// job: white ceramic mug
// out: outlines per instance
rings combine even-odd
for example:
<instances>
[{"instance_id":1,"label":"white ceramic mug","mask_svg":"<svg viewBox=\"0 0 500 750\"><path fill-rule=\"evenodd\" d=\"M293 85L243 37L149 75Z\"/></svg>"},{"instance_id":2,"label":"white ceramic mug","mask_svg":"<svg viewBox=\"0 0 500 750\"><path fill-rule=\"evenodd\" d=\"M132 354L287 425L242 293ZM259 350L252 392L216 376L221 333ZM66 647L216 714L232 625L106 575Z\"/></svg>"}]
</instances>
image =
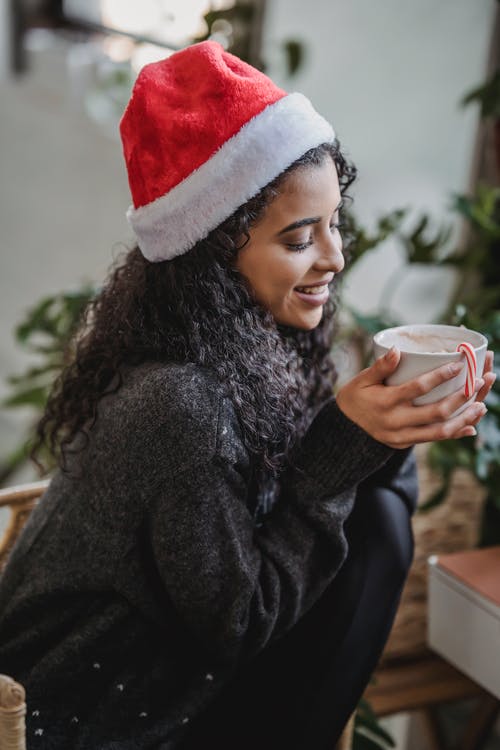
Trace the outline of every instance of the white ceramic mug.
<instances>
[{"instance_id":1,"label":"white ceramic mug","mask_svg":"<svg viewBox=\"0 0 500 750\"><path fill-rule=\"evenodd\" d=\"M468 343L473 347L477 363L477 378L482 375L488 343L486 337L480 333L463 327L433 324L413 324L386 329L379 332L374 336L374 352L376 357L386 354L393 345L401 351L401 359L396 371L385 380L388 385L399 385L445 364L462 361L464 366L461 372L453 378L439 385L423 396L417 398L414 402L417 405L433 403L465 387L467 376L467 362L464 354L455 350L462 343ZM451 416L457 415L475 399L475 393L471 398Z\"/></svg>"}]
</instances>

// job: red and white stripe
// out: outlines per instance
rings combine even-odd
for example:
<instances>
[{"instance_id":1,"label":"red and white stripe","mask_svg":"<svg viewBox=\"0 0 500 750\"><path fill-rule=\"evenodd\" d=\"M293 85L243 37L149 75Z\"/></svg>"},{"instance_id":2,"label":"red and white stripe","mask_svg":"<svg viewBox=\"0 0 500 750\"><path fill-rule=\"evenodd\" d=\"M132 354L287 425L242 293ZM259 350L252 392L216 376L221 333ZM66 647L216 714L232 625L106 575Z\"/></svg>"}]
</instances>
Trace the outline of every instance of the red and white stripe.
<instances>
[{"instance_id":1,"label":"red and white stripe","mask_svg":"<svg viewBox=\"0 0 500 750\"><path fill-rule=\"evenodd\" d=\"M474 394L477 368L477 363L475 351L472 345L466 342L463 342L457 346L457 351L463 353L465 357L467 368L467 372L465 386L465 394L466 398L470 398Z\"/></svg>"}]
</instances>

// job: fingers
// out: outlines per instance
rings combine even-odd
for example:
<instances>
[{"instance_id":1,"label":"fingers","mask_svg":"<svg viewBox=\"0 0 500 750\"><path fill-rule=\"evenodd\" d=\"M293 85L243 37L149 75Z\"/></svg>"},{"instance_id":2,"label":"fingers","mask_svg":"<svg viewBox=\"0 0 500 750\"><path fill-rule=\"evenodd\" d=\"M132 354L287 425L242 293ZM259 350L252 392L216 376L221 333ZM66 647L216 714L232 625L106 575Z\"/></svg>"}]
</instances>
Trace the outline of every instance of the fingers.
<instances>
[{"instance_id":1,"label":"fingers","mask_svg":"<svg viewBox=\"0 0 500 750\"><path fill-rule=\"evenodd\" d=\"M405 408L409 418L411 412L415 425L421 425L434 423L447 420L470 399L465 394L463 388L454 393L432 404L416 406L412 404L408 404ZM484 379L478 379L475 384L475 392L478 393L484 388Z\"/></svg>"},{"instance_id":2,"label":"fingers","mask_svg":"<svg viewBox=\"0 0 500 750\"><path fill-rule=\"evenodd\" d=\"M486 398L496 380L496 373L488 371L483 376L483 381L484 385L480 389L477 394L476 401L484 401Z\"/></svg>"},{"instance_id":3,"label":"fingers","mask_svg":"<svg viewBox=\"0 0 500 750\"><path fill-rule=\"evenodd\" d=\"M490 390L495 378L491 353L486 357L483 377L476 381L476 402L468 406L463 387L434 404L414 405L415 399L457 376L464 367L464 362L454 362L435 369L399 386L385 386L384 381L398 366L401 355L398 349L394 348L342 387L337 394L337 405L347 416L377 440L393 448L405 448L418 443L453 439L475 434L475 426L487 411L482 402ZM451 416L464 407L458 416Z\"/></svg>"},{"instance_id":4,"label":"fingers","mask_svg":"<svg viewBox=\"0 0 500 750\"><path fill-rule=\"evenodd\" d=\"M361 387L365 387L377 384L381 384L389 375L393 373L399 364L401 355L399 350L393 346L386 354L380 357L370 366L357 375L355 379Z\"/></svg>"},{"instance_id":5,"label":"fingers","mask_svg":"<svg viewBox=\"0 0 500 750\"><path fill-rule=\"evenodd\" d=\"M494 351L488 350L485 357L485 362L483 370L483 375L484 385L479 391L476 398L477 401L484 401L491 389L496 379L496 375L493 370L494 360Z\"/></svg>"},{"instance_id":6,"label":"fingers","mask_svg":"<svg viewBox=\"0 0 500 750\"><path fill-rule=\"evenodd\" d=\"M424 425L397 430L394 432L390 442L386 442L390 447L402 449L418 443L427 442L434 442L443 440L454 439L475 434L475 426L485 414L487 410L483 403L474 403L460 414L453 418L443 422Z\"/></svg>"},{"instance_id":7,"label":"fingers","mask_svg":"<svg viewBox=\"0 0 500 750\"><path fill-rule=\"evenodd\" d=\"M485 374L493 371L494 357L494 352L491 350L487 350L485 358L485 362L483 370L483 376Z\"/></svg>"},{"instance_id":8,"label":"fingers","mask_svg":"<svg viewBox=\"0 0 500 750\"><path fill-rule=\"evenodd\" d=\"M469 407L456 417L440 424L430 425L423 430L428 429L429 441L438 441L448 439L454 439L461 436L464 431L468 433L470 427L474 428L487 411L486 407L481 403L475 403Z\"/></svg>"},{"instance_id":9,"label":"fingers","mask_svg":"<svg viewBox=\"0 0 500 750\"><path fill-rule=\"evenodd\" d=\"M460 373L464 366L464 362L455 362L435 369L393 389L396 396L396 402L401 402L405 401L412 402L417 398L427 394L430 390L455 377ZM496 379L496 375L493 371L494 355L493 351L488 350L486 354L481 388L478 392L476 400L483 401L486 397Z\"/></svg>"},{"instance_id":10,"label":"fingers","mask_svg":"<svg viewBox=\"0 0 500 750\"><path fill-rule=\"evenodd\" d=\"M464 366L464 362L453 362L430 371L399 386L395 386L394 389L397 401L406 401L411 403L417 398L426 394L434 388L455 377L460 373Z\"/></svg>"}]
</instances>

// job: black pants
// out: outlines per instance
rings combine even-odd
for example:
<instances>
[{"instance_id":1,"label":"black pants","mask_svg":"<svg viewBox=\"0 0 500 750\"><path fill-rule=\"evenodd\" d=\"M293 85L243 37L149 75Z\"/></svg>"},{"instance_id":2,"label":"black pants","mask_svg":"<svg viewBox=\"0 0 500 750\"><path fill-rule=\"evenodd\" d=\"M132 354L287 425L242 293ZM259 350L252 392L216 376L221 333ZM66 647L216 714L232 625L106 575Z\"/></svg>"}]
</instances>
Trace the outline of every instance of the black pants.
<instances>
[{"instance_id":1,"label":"black pants","mask_svg":"<svg viewBox=\"0 0 500 750\"><path fill-rule=\"evenodd\" d=\"M346 524L349 553L340 571L313 608L283 637L267 648L239 673L238 677L225 689L209 710L194 723L182 750L199 750L208 748L216 750L332 750L350 715L354 711L378 661L388 637L413 554L413 540L409 509L397 494L388 488L375 488L359 493L353 511Z\"/></svg>"}]
</instances>

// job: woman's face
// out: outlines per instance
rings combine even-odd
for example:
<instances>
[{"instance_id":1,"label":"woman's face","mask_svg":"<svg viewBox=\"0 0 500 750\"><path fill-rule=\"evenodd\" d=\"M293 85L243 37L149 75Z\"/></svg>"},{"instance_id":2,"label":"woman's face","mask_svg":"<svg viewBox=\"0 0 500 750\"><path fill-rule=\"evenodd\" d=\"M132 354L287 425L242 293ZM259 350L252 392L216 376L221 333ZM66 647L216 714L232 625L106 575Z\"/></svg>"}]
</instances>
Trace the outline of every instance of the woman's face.
<instances>
[{"instance_id":1,"label":"woman's face","mask_svg":"<svg viewBox=\"0 0 500 750\"><path fill-rule=\"evenodd\" d=\"M277 323L305 330L314 329L321 320L324 305L329 297L328 285L343 268L342 241L338 227L341 196L335 164L329 155L320 166L302 166L293 171L282 184L279 194L267 208L262 218L249 232L250 240L238 253L236 267L248 282L258 302L270 311Z\"/></svg>"}]
</instances>

